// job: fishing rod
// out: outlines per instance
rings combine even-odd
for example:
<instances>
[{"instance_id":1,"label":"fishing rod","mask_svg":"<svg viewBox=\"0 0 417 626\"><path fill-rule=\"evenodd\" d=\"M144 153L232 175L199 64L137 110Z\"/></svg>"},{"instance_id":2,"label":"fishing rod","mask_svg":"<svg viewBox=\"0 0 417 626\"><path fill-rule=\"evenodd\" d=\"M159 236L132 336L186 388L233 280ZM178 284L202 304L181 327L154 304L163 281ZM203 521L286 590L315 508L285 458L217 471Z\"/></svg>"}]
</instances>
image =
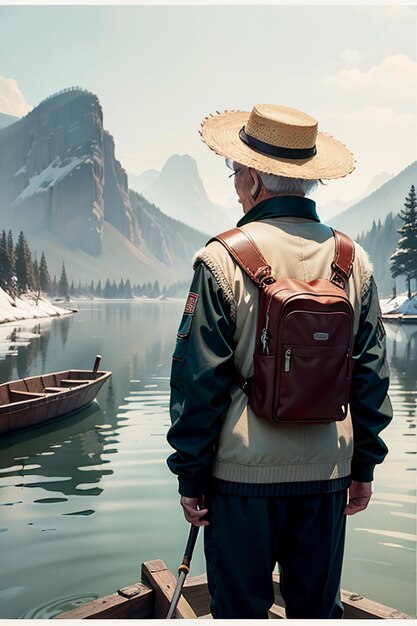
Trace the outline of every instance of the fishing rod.
<instances>
[{"instance_id":1,"label":"fishing rod","mask_svg":"<svg viewBox=\"0 0 417 626\"><path fill-rule=\"evenodd\" d=\"M190 570L190 565L193 552L199 531L199 527L191 524L184 555L181 564L178 568L179 575L175 589L172 598L168 613L165 619L172 619L174 615L177 605L181 596L183 586L186 578Z\"/></svg>"}]
</instances>

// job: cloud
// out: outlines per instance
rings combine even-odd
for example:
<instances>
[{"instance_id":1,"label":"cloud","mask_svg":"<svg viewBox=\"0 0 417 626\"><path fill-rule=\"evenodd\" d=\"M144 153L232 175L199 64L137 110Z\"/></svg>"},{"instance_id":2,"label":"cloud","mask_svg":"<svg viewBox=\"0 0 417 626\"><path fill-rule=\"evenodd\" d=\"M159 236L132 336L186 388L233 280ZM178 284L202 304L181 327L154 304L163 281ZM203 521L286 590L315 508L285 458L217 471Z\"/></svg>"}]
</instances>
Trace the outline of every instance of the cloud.
<instances>
[{"instance_id":1,"label":"cloud","mask_svg":"<svg viewBox=\"0 0 417 626\"><path fill-rule=\"evenodd\" d=\"M399 115L387 107L380 107L370 104L362 108L345 112L327 112L325 117L336 119L346 119L363 121L370 120L377 120L383 123L396 120L402 120L410 123L416 120L417 116L417 110L413 115L412 113Z\"/></svg>"},{"instance_id":2,"label":"cloud","mask_svg":"<svg viewBox=\"0 0 417 626\"><path fill-rule=\"evenodd\" d=\"M19 88L16 81L11 78L6 78L0 75L0 112L17 117L21 117L28 113L33 107L32 105L28 104L25 97Z\"/></svg>"},{"instance_id":3,"label":"cloud","mask_svg":"<svg viewBox=\"0 0 417 626\"><path fill-rule=\"evenodd\" d=\"M339 58L343 61L349 64L357 63L363 59L363 57L362 53L355 49L348 47L349 48L345 48L339 55Z\"/></svg>"},{"instance_id":4,"label":"cloud","mask_svg":"<svg viewBox=\"0 0 417 626\"><path fill-rule=\"evenodd\" d=\"M370 104L356 110L344 111L327 110L319 112L318 118L323 129L349 146L358 161L357 168L358 177L364 175L363 184L365 184L370 171L376 174L382 171L398 172L405 167L416 160L417 146L415 131L417 124L417 112L412 113L399 114L386 107L380 107Z\"/></svg>"},{"instance_id":5,"label":"cloud","mask_svg":"<svg viewBox=\"0 0 417 626\"><path fill-rule=\"evenodd\" d=\"M344 69L334 74L326 74L322 80L324 87L334 92L333 97L342 96L346 99L346 104L350 107L358 107L365 106L371 103L379 107L386 106L402 112L414 113L417 105L417 63L404 54L385 57L380 64L372 67L367 71L362 71L357 68Z\"/></svg>"}]
</instances>

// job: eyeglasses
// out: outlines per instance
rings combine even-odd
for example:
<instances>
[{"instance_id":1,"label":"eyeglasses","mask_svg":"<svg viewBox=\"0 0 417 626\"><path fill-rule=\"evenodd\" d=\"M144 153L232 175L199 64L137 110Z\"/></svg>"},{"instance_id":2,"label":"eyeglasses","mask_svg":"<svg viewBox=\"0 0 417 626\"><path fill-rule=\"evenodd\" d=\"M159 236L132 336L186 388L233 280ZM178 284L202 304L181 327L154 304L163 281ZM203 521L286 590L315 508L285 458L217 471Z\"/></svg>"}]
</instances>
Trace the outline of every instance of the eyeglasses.
<instances>
[{"instance_id":1,"label":"eyeglasses","mask_svg":"<svg viewBox=\"0 0 417 626\"><path fill-rule=\"evenodd\" d=\"M243 168L242 167L238 169L233 171L234 172L227 177L230 178L231 178L236 175L240 173L245 169Z\"/></svg>"}]
</instances>

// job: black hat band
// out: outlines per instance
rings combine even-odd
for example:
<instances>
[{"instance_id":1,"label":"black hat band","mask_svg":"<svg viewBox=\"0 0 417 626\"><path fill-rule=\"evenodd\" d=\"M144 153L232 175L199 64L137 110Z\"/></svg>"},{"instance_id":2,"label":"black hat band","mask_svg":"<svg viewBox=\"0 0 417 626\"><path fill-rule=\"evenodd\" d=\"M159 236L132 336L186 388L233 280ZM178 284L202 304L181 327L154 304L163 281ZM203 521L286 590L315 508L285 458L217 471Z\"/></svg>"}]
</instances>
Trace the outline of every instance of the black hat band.
<instances>
[{"instance_id":1,"label":"black hat band","mask_svg":"<svg viewBox=\"0 0 417 626\"><path fill-rule=\"evenodd\" d=\"M306 159L316 155L317 152L316 145L311 148L301 149L285 148L266 143L251 136L245 132L245 127L242 127L239 133L240 138L244 143L258 152L273 157L293 159Z\"/></svg>"}]
</instances>

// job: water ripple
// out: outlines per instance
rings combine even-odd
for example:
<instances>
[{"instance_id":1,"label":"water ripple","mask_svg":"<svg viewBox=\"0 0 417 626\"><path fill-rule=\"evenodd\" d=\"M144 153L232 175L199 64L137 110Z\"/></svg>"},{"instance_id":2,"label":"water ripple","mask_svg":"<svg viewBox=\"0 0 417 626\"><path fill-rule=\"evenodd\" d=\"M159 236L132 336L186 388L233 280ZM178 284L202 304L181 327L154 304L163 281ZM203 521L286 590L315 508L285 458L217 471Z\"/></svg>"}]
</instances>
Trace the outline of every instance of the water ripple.
<instances>
[{"instance_id":1,"label":"water ripple","mask_svg":"<svg viewBox=\"0 0 417 626\"><path fill-rule=\"evenodd\" d=\"M29 610L20 616L20 619L50 619L62 612L70 611L86 603L94 600L98 598L98 594L92 593L86 593L72 596L66 596L52 600Z\"/></svg>"}]
</instances>

